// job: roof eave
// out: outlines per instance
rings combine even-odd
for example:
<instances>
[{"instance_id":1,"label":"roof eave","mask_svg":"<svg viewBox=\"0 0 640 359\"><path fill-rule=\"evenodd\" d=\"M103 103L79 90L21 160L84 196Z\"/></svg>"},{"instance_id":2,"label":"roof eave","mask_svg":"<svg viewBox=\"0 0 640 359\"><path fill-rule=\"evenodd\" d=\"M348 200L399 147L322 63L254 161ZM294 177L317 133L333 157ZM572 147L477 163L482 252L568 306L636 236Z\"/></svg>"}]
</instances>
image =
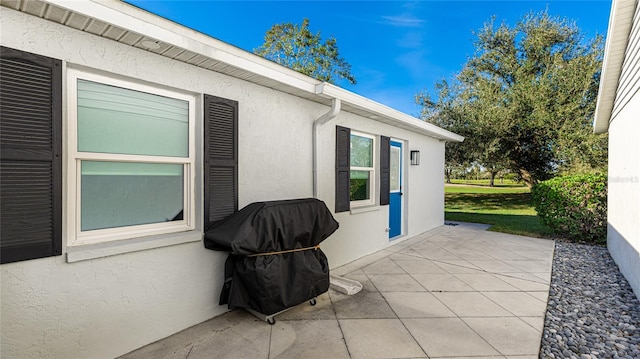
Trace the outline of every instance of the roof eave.
<instances>
[{"instance_id":1,"label":"roof eave","mask_svg":"<svg viewBox=\"0 0 640 359\"><path fill-rule=\"evenodd\" d=\"M636 0L613 0L612 4L605 48L605 52L593 125L594 129L594 133L603 133L608 131L610 121L616 97L616 93L631 29L634 11L627 11L629 7L634 7Z\"/></svg>"},{"instance_id":2,"label":"roof eave","mask_svg":"<svg viewBox=\"0 0 640 359\"><path fill-rule=\"evenodd\" d=\"M339 98L342 102L365 110L370 113L369 118L401 128L441 140L453 142L462 142L464 137L394 109L329 83L322 83L316 87L316 93L331 98Z\"/></svg>"},{"instance_id":3,"label":"roof eave","mask_svg":"<svg viewBox=\"0 0 640 359\"><path fill-rule=\"evenodd\" d=\"M44 2L67 10L159 41L235 67L244 71L262 76L279 83L285 84L301 97L324 103L326 99L337 98L357 109L372 119L445 141L463 142L463 137L376 102L331 84L325 83L219 40L124 2L111 0L94 0L88 1L66 0L40 0Z\"/></svg>"}]
</instances>

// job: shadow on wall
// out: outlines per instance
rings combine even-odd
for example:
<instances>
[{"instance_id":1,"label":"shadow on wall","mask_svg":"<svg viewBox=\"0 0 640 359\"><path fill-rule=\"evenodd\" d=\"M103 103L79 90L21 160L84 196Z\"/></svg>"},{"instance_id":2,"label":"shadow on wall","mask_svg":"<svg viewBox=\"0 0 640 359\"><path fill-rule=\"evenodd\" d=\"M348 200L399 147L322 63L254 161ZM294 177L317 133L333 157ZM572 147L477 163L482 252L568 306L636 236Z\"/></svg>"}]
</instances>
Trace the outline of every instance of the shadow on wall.
<instances>
[{"instance_id":1,"label":"shadow on wall","mask_svg":"<svg viewBox=\"0 0 640 359\"><path fill-rule=\"evenodd\" d=\"M640 298L640 239L636 239L636 248L632 245L631 241L622 234L610 223L608 223L607 230L607 246L610 253L622 273L632 288L637 298Z\"/></svg>"}]
</instances>

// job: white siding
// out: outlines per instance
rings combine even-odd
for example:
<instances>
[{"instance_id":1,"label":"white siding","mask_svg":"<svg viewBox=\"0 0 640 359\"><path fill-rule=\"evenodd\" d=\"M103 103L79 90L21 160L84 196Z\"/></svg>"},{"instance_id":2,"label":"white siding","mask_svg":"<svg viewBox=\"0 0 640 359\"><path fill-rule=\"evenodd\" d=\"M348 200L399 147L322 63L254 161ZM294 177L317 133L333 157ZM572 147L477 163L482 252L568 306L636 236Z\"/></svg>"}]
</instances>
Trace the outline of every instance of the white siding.
<instances>
[{"instance_id":1,"label":"white siding","mask_svg":"<svg viewBox=\"0 0 640 359\"><path fill-rule=\"evenodd\" d=\"M113 358L225 312L227 307L217 305L223 278L223 267L226 254L208 250L198 241L69 263L62 256L5 264L0 267L2 287L0 321L2 335L0 357L7 358ZM183 63L2 7L0 29L2 45L64 60L66 66L74 66L159 86L191 92L198 95L205 93L239 101L239 207L255 201L307 197L312 196L311 135L313 121L327 111L328 107L264 87ZM385 135L405 141L405 160L410 149L421 150L421 166L405 166L406 223L401 241L443 224L443 177L444 143L366 118L343 112L334 120L320 127L319 193L330 209L334 210L334 153L336 124L377 135ZM341 213L336 216L342 227L322 245L333 268L390 245L387 237L388 205L360 214ZM199 107L196 122L199 149L202 145L202 115ZM196 198L202 197L202 178L196 177ZM202 200L198 199L196 215L201 215ZM201 163L202 152L198 150L196 162ZM63 201L73 200L66 194Z\"/></svg>"},{"instance_id":2,"label":"white siding","mask_svg":"<svg viewBox=\"0 0 640 359\"><path fill-rule=\"evenodd\" d=\"M618 114L638 92L640 89L640 7L636 1L635 14L634 12L633 23L629 37L629 41L625 52L624 59L615 99L610 122L613 121Z\"/></svg>"}]
</instances>

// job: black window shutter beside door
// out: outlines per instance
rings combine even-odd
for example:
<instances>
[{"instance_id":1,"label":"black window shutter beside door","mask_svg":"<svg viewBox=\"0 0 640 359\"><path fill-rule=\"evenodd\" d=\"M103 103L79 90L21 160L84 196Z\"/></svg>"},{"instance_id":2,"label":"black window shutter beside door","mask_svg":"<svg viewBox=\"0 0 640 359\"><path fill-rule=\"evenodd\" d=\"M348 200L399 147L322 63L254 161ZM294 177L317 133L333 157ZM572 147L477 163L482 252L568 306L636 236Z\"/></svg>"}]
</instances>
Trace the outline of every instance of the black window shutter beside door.
<instances>
[{"instance_id":1,"label":"black window shutter beside door","mask_svg":"<svg viewBox=\"0 0 640 359\"><path fill-rule=\"evenodd\" d=\"M335 213L349 211L350 209L350 129L345 127L336 126L336 153L335 166L336 185Z\"/></svg>"},{"instance_id":2,"label":"black window shutter beside door","mask_svg":"<svg viewBox=\"0 0 640 359\"><path fill-rule=\"evenodd\" d=\"M7 263L62 254L62 152L62 62L58 60L0 46L0 253L1 263Z\"/></svg>"},{"instance_id":3,"label":"black window shutter beside door","mask_svg":"<svg viewBox=\"0 0 640 359\"><path fill-rule=\"evenodd\" d=\"M380 205L388 205L390 200L390 137L381 136L380 143Z\"/></svg>"},{"instance_id":4,"label":"black window shutter beside door","mask_svg":"<svg viewBox=\"0 0 640 359\"><path fill-rule=\"evenodd\" d=\"M238 102L209 95L204 95L204 125L205 129L204 154L204 226L205 230L212 224L232 214L238 210Z\"/></svg>"}]
</instances>

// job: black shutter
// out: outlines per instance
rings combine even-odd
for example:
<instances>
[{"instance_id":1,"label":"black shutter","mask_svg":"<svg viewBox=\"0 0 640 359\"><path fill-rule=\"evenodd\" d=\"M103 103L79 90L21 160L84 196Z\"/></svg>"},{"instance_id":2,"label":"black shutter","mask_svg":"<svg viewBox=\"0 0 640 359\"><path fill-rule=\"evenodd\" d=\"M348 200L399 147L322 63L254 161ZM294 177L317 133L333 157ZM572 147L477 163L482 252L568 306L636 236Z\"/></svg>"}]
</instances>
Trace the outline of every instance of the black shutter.
<instances>
[{"instance_id":1,"label":"black shutter","mask_svg":"<svg viewBox=\"0 0 640 359\"><path fill-rule=\"evenodd\" d=\"M336 126L336 153L335 166L336 185L335 213L349 211L350 209L350 130L351 129L339 126Z\"/></svg>"},{"instance_id":2,"label":"black shutter","mask_svg":"<svg viewBox=\"0 0 640 359\"><path fill-rule=\"evenodd\" d=\"M61 125L62 111L62 61L0 46L0 250L1 264L62 254L61 228L62 222L62 129Z\"/></svg>"},{"instance_id":3,"label":"black shutter","mask_svg":"<svg viewBox=\"0 0 640 359\"><path fill-rule=\"evenodd\" d=\"M205 231L212 223L225 218L238 210L238 102L213 96L204 95L204 128L205 132L204 151L204 227Z\"/></svg>"},{"instance_id":4,"label":"black shutter","mask_svg":"<svg viewBox=\"0 0 640 359\"><path fill-rule=\"evenodd\" d=\"M390 200L390 137L381 136L380 141L380 205L388 205Z\"/></svg>"}]
</instances>

